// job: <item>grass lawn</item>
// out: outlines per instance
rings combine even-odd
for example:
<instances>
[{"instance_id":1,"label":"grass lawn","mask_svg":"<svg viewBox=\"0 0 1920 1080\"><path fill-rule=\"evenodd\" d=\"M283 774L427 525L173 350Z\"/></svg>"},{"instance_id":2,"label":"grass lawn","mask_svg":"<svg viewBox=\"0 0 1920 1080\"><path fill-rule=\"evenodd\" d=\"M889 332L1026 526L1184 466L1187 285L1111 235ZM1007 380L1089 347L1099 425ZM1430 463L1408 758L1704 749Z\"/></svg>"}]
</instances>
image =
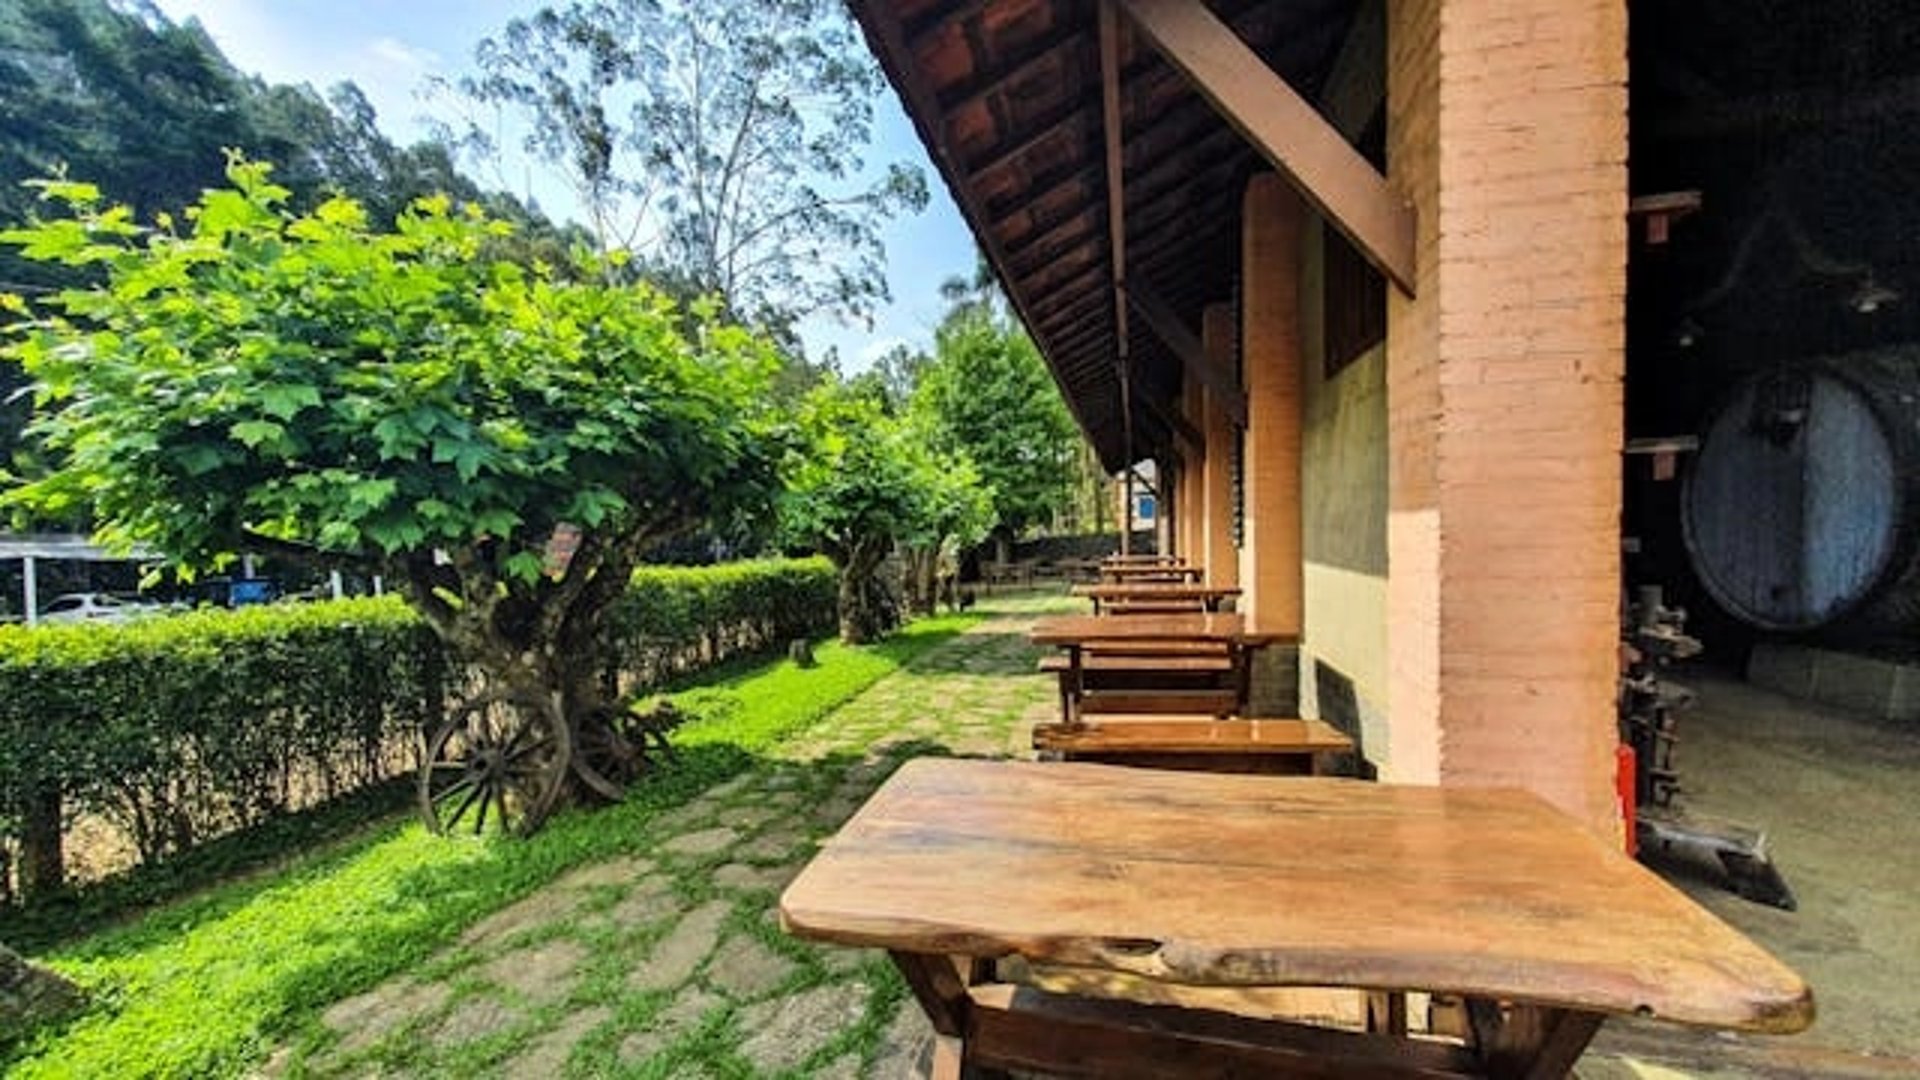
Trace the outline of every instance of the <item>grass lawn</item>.
<instances>
[{"instance_id":1,"label":"grass lawn","mask_svg":"<svg viewBox=\"0 0 1920 1080\"><path fill-rule=\"evenodd\" d=\"M695 717L676 736L681 762L635 790L626 803L600 811L560 814L532 841L432 837L408 816L398 816L325 853L296 857L280 871L225 885L37 957L86 985L97 1002L89 1014L0 1058L10 1077L232 1075L259 1064L276 1045L317 1038L320 1010L398 975L430 966L464 930L571 869L653 847L671 828L666 816L712 786L749 770L769 747L817 720L979 619L965 615L920 621L880 646L856 649L830 644L817 649L819 667L803 671L784 661L737 672L674 696Z\"/></svg>"}]
</instances>

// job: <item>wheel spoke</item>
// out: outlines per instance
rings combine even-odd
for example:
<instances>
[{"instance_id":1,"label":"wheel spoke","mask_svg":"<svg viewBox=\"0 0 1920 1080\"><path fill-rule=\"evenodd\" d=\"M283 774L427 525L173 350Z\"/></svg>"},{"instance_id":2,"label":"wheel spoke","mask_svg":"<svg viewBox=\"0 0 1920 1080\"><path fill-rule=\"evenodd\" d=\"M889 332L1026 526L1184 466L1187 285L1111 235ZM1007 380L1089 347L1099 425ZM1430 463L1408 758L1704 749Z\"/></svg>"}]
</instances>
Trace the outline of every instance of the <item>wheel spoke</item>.
<instances>
[{"instance_id":1,"label":"wheel spoke","mask_svg":"<svg viewBox=\"0 0 1920 1080\"><path fill-rule=\"evenodd\" d=\"M456 794L472 787L474 783L472 777L463 776L432 797L432 801L437 805L451 798Z\"/></svg>"},{"instance_id":2,"label":"wheel spoke","mask_svg":"<svg viewBox=\"0 0 1920 1080\"><path fill-rule=\"evenodd\" d=\"M455 826L472 806L476 799L482 795L483 787L479 785L469 785L470 790L453 814L446 818L442 829L450 829Z\"/></svg>"},{"instance_id":3,"label":"wheel spoke","mask_svg":"<svg viewBox=\"0 0 1920 1080\"><path fill-rule=\"evenodd\" d=\"M502 753L509 757L514 756L516 748L520 745L522 740L531 728L530 724L522 723L515 727L512 733L502 746Z\"/></svg>"},{"instance_id":4,"label":"wheel spoke","mask_svg":"<svg viewBox=\"0 0 1920 1080\"><path fill-rule=\"evenodd\" d=\"M506 756L506 760L510 763L517 762L531 754L551 748L554 741L550 736Z\"/></svg>"},{"instance_id":5,"label":"wheel spoke","mask_svg":"<svg viewBox=\"0 0 1920 1080\"><path fill-rule=\"evenodd\" d=\"M480 802L474 832L475 837L482 835L488 814L488 810L493 798L493 785L488 785L487 789Z\"/></svg>"}]
</instances>

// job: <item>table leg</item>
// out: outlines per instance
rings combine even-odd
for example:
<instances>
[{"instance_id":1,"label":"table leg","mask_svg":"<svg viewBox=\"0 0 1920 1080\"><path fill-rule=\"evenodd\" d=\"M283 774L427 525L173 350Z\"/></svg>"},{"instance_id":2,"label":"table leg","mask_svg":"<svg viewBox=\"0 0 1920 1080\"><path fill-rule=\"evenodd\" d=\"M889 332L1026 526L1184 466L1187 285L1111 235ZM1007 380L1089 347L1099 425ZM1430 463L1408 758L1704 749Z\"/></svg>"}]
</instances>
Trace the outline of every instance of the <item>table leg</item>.
<instances>
[{"instance_id":1,"label":"table leg","mask_svg":"<svg viewBox=\"0 0 1920 1080\"><path fill-rule=\"evenodd\" d=\"M967 1065L965 1040L972 1000L966 988L990 968L991 962L939 955L895 951L888 953L936 1031L930 1080L982 1080L1001 1075L997 1070L985 1070Z\"/></svg>"},{"instance_id":2,"label":"table leg","mask_svg":"<svg viewBox=\"0 0 1920 1080\"><path fill-rule=\"evenodd\" d=\"M1408 1020L1406 994L1400 991L1369 991L1367 1003L1367 1031L1403 1038L1408 1035Z\"/></svg>"},{"instance_id":3,"label":"table leg","mask_svg":"<svg viewBox=\"0 0 1920 1080\"><path fill-rule=\"evenodd\" d=\"M1065 722L1068 727L1078 727L1081 720L1081 704L1085 691L1084 667L1081 647L1076 644L1068 646L1069 660L1069 677L1071 689L1066 709Z\"/></svg>"},{"instance_id":4,"label":"table leg","mask_svg":"<svg viewBox=\"0 0 1920 1080\"><path fill-rule=\"evenodd\" d=\"M1491 1080L1555 1080L1566 1077L1605 1020L1604 1014L1521 1004L1505 1006L1486 999L1469 998L1467 1002L1467 1014L1477 1052Z\"/></svg>"}]
</instances>

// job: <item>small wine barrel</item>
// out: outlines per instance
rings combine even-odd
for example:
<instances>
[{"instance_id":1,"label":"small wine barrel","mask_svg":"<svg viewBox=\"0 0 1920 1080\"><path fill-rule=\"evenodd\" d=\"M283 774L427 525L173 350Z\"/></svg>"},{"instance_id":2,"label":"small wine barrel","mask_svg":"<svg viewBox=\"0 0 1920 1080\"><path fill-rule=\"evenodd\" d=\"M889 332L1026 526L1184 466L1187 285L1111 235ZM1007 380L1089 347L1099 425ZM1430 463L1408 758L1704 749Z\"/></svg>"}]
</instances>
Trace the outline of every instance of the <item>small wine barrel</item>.
<instances>
[{"instance_id":1,"label":"small wine barrel","mask_svg":"<svg viewBox=\"0 0 1920 1080\"><path fill-rule=\"evenodd\" d=\"M1879 634L1920 627L1920 346L1905 346L1774 368L1738 383L1708 421L1682 493L1682 527L1691 562L1706 591L1730 614L1763 630Z\"/></svg>"}]
</instances>

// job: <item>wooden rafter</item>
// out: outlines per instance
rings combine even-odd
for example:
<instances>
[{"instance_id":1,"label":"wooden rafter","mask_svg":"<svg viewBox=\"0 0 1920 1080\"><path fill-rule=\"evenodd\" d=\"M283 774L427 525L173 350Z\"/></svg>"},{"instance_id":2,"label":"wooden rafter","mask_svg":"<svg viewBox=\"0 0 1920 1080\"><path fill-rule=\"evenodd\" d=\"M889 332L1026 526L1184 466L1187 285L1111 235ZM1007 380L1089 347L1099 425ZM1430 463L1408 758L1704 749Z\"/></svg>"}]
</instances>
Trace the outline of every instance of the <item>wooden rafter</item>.
<instances>
[{"instance_id":1,"label":"wooden rafter","mask_svg":"<svg viewBox=\"0 0 1920 1080\"><path fill-rule=\"evenodd\" d=\"M1124 138L1120 97L1119 22L1113 0L1099 0L1098 27L1109 234L1109 257L1113 302L1115 360L1117 364L1126 455L1130 458L1135 453L1131 393L1131 364L1127 304L1125 298L1126 259L1125 238Z\"/></svg>"},{"instance_id":2,"label":"wooden rafter","mask_svg":"<svg viewBox=\"0 0 1920 1080\"><path fill-rule=\"evenodd\" d=\"M1409 296L1415 291L1413 210L1389 188L1383 176L1225 24L1200 4L1185 0L1115 0L1141 32L1279 172L1288 177L1305 198L1375 266Z\"/></svg>"},{"instance_id":3,"label":"wooden rafter","mask_svg":"<svg viewBox=\"0 0 1920 1080\"><path fill-rule=\"evenodd\" d=\"M1204 434L1189 420L1177 412L1164 407L1151 397L1143 397L1142 401L1147 405L1148 410L1153 416L1170 429L1176 440L1186 449L1197 454L1204 452L1205 442Z\"/></svg>"},{"instance_id":4,"label":"wooden rafter","mask_svg":"<svg viewBox=\"0 0 1920 1080\"><path fill-rule=\"evenodd\" d=\"M1131 305L1139 313L1146 324L1188 371L1201 381L1237 424L1246 427L1248 403L1236 377L1216 363L1207 354L1200 339L1181 321L1174 309L1138 279L1128 283L1127 295Z\"/></svg>"},{"instance_id":5,"label":"wooden rafter","mask_svg":"<svg viewBox=\"0 0 1920 1080\"><path fill-rule=\"evenodd\" d=\"M972 186L956 182L963 173L939 126L931 122L937 113L935 95L919 73L897 62L911 55L893 6L880 0L850 0L850 5L869 40L869 46L908 107L907 112L916 132L958 203L972 231L993 267L1002 289L1024 326L1035 327L1024 292L1012 287L1007 262L991 228L992 218L984 211ZM1061 382L1057 370L1052 373L1068 407L1085 433L1097 430L1089 424L1081 402L1070 387ZM1052 343L1042 340L1038 343L1045 352Z\"/></svg>"}]
</instances>

